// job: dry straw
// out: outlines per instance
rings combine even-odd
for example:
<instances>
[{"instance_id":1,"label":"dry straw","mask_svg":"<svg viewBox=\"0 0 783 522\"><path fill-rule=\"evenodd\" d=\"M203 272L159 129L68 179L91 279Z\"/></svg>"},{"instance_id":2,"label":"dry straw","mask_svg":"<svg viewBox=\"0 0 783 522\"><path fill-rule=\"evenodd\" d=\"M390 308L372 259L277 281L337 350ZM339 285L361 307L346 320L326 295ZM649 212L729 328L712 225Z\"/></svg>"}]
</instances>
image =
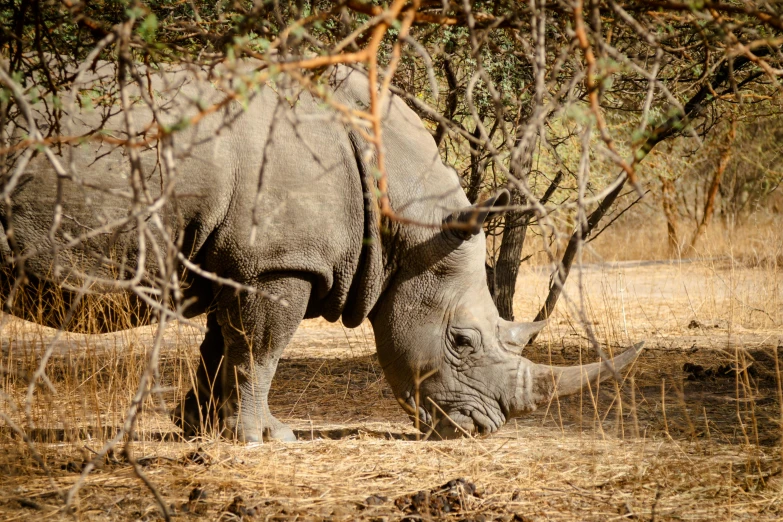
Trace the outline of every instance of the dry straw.
<instances>
[{"instance_id":1,"label":"dry straw","mask_svg":"<svg viewBox=\"0 0 783 522\"><path fill-rule=\"evenodd\" d=\"M211 438L188 442L179 441L167 414L152 394L144 403L131 449L133 460L175 517L215 519L400 519L405 517L501 520L679 520L779 519L783 499L780 362L776 359L782 318L780 268L774 261L750 263L735 250L734 257L695 259L661 263L586 264L567 290L575 291L581 279L586 314L599 341L609 353L640 339L647 339L647 349L623 384L607 383L512 422L490 438L417 442L414 430L383 379L368 325L352 331L320 320L304 323L284 356L270 396L270 407L294 427L301 442L248 446ZM85 461L97 464L72 505L78 519L157 519L161 510L126 458L124 442L97 462L95 453L122 423L141 376L154 331L153 326L102 335L61 334L46 365L47 381L35 385L29 419L24 411L28 382L56 331L4 316L2 326L2 412L6 422L0 433L0 519L21 520L36 516L68 518L62 499L78 480ZM154 384L170 408L192 384L201 332L196 326L169 325L160 358L160 380ZM595 356L576 316L564 305L552 325L526 355L532 359L560 364L591 360ZM548 273L541 267L523 273L518 284L517 315L524 318L538 310ZM460 488L440 487L459 477L466 480ZM596 249L594 253L610 259L611 251Z\"/></svg>"}]
</instances>

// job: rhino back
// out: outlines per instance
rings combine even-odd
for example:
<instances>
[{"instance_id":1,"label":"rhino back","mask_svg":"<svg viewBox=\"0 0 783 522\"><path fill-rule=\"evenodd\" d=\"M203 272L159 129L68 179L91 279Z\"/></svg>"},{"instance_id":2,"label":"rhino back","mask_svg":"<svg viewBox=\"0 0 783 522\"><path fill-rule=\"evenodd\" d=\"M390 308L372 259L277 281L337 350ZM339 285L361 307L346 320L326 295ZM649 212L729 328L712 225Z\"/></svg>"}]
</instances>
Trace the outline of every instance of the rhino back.
<instances>
[{"instance_id":1,"label":"rhino back","mask_svg":"<svg viewBox=\"0 0 783 522\"><path fill-rule=\"evenodd\" d=\"M75 110L61 118L62 134L67 138L83 136L83 140L72 140L50 149L66 172L67 176L58 176L50 160L41 151L36 154L12 191L10 208L4 210L5 219L13 229L18 251L24 257L26 270L56 281L79 283L79 272L95 270L104 275L112 273L107 264L95 262L98 255L135 267L139 259L139 229L137 221L128 217L139 215L161 248L165 244L159 225L141 207L154 204L164 186L175 177L175 205L164 205L160 212L161 224L176 236L185 230L192 230L189 244L184 245L185 252L194 252L223 217L228 207L230 192L229 174L233 155L225 137L214 132L229 115L218 115L174 137L175 170L165 169L159 140L155 138L152 112L141 103L135 104L130 112L134 129L148 131L134 137L141 167L138 184L132 183L129 151L121 142L129 138L123 112L116 103L87 109L74 104ZM181 73L156 82L155 96L162 121L171 123L197 111L192 102L205 93L214 98L216 94L188 74ZM146 255L145 265L148 270L156 271L154 256ZM107 74L103 65L91 80L97 81Z\"/></svg>"},{"instance_id":2,"label":"rhino back","mask_svg":"<svg viewBox=\"0 0 783 522\"><path fill-rule=\"evenodd\" d=\"M182 252L210 271L251 284L262 273L287 271L305 272L313 276L316 290L314 313L336 321L353 295L366 294L355 276L361 269L366 216L365 199L366 183L358 167L347 129L334 112L323 108L306 93L265 85L245 105L229 100L226 93L189 71L152 76L159 121L169 126L196 117L198 122L172 134L175 170L167 170L159 142L148 134L139 136L144 203L152 203L169 180L175 176L175 198L161 209L162 224L176 235L184 233ZM110 227L137 210L131 189L128 150L124 145L90 140L80 144L66 144L57 153L70 175L58 178L49 160L39 153L14 191L8 215L14 229L17 249L26 257L26 270L51 280L78 283L82 274L96 267L96 253L134 267L139 261L138 231L134 219L120 227ZM70 132L81 135L102 125L104 135L126 140L124 115L115 107L97 107L92 111L81 110L72 114ZM136 129L152 128L153 114L138 102L130 112ZM145 224L161 247L165 243L155 221L145 215ZM51 228L57 201L62 203L62 219L52 235ZM105 262L97 265L103 275L117 274ZM217 105L220 109L200 118L199 109ZM146 257L146 270L157 271L152 255ZM364 302L360 315L365 315L372 303ZM88 236L76 244L73 238Z\"/></svg>"}]
</instances>

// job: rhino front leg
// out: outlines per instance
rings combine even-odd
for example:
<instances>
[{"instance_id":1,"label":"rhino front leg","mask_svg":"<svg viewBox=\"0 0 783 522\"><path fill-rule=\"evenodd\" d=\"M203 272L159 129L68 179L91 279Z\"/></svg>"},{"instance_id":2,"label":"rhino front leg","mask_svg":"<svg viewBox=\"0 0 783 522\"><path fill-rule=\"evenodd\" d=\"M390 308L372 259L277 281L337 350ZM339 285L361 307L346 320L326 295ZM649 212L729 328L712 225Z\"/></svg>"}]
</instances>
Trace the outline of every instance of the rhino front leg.
<instances>
[{"instance_id":1,"label":"rhino front leg","mask_svg":"<svg viewBox=\"0 0 783 522\"><path fill-rule=\"evenodd\" d=\"M215 418L223 429L240 440L256 443L264 438L289 441L296 440L292 430L273 416L268 407L268 393L281 355L305 314L311 291L311 282L301 275L274 274L265 276L255 284L261 290L285 299L285 305L257 295L227 295L219 298L216 310L208 315L208 331L201 349L203 363L200 367L195 388L186 398L183 409L175 413L187 436L195 434L201 430L194 429L197 419L200 426L209 427Z\"/></svg>"}]
</instances>

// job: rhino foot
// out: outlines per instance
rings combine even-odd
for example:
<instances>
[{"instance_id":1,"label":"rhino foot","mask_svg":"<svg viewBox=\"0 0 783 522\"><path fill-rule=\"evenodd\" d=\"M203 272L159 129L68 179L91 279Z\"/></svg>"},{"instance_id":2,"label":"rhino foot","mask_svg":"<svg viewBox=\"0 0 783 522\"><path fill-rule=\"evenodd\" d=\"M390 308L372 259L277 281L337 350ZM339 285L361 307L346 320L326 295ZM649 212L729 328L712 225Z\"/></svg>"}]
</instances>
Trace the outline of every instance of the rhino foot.
<instances>
[{"instance_id":1,"label":"rhino foot","mask_svg":"<svg viewBox=\"0 0 783 522\"><path fill-rule=\"evenodd\" d=\"M171 411L170 416L174 424L182 430L184 439L191 439L208 433L214 431L215 413L214 408L209 408L204 405L200 405L196 398L194 392L189 392L184 401L179 404Z\"/></svg>"},{"instance_id":2,"label":"rhino foot","mask_svg":"<svg viewBox=\"0 0 783 522\"><path fill-rule=\"evenodd\" d=\"M246 443L258 443L264 441L271 441L292 442L297 440L296 436L291 428L268 413L264 418L265 422L259 422L245 419L243 423L249 427L236 426L234 430L222 423L224 427L222 431L224 436ZM171 413L171 417L176 426L182 429L184 439L191 439L211 432L213 415L203 411L199 407L195 398L188 396L185 401L174 408Z\"/></svg>"},{"instance_id":3,"label":"rhino foot","mask_svg":"<svg viewBox=\"0 0 783 522\"><path fill-rule=\"evenodd\" d=\"M279 425L272 429L265 430L265 437L271 440L276 440L282 442L295 442L297 438L292 429L287 425L281 422L277 421Z\"/></svg>"},{"instance_id":4,"label":"rhino foot","mask_svg":"<svg viewBox=\"0 0 783 522\"><path fill-rule=\"evenodd\" d=\"M290 427L269 414L265 416L265 423L261 428L254 426L250 428L238 428L236 431L236 438L241 441L247 443L257 443L265 441L293 442L297 440L296 436Z\"/></svg>"}]
</instances>

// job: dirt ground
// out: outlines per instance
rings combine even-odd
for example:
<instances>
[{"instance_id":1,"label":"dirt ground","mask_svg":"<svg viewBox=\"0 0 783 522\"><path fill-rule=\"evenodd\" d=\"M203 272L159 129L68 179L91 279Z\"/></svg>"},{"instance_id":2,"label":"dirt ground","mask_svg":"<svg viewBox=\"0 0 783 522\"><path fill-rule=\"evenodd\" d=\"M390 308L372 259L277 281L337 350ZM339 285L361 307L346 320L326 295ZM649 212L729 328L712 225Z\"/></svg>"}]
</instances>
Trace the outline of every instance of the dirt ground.
<instances>
[{"instance_id":1,"label":"dirt ground","mask_svg":"<svg viewBox=\"0 0 783 522\"><path fill-rule=\"evenodd\" d=\"M622 384L606 383L514 421L490 438L421 442L386 384L374 353L372 330L368 323L354 330L320 320L304 322L283 357L270 397L271 410L295 429L299 442L243 445L221 440L179 441L165 411L187 390L201 335L196 327L170 325L157 385L165 402L146 401L135 440L96 460L95 454L113 436L135 391L154 327L100 336L63 335L58 338L44 378L33 389L29 412L25 412L27 385L54 331L5 317L0 333L2 356L0 398L0 519L156 520L163 518L153 488L174 519L239 520L438 520L777 520L783 517L783 415L778 353L783 360L783 275L777 266L745 266L719 259L694 262L633 262L584 266L572 276L553 320L526 356L536 361L568 364L597 360L582 322L583 318L605 350L616 353L641 340L647 346ZM518 320L532 319L546 295L550 268L533 266L519 277L515 311ZM85 479L69 513L63 501L89 460L98 465Z\"/></svg>"}]
</instances>

